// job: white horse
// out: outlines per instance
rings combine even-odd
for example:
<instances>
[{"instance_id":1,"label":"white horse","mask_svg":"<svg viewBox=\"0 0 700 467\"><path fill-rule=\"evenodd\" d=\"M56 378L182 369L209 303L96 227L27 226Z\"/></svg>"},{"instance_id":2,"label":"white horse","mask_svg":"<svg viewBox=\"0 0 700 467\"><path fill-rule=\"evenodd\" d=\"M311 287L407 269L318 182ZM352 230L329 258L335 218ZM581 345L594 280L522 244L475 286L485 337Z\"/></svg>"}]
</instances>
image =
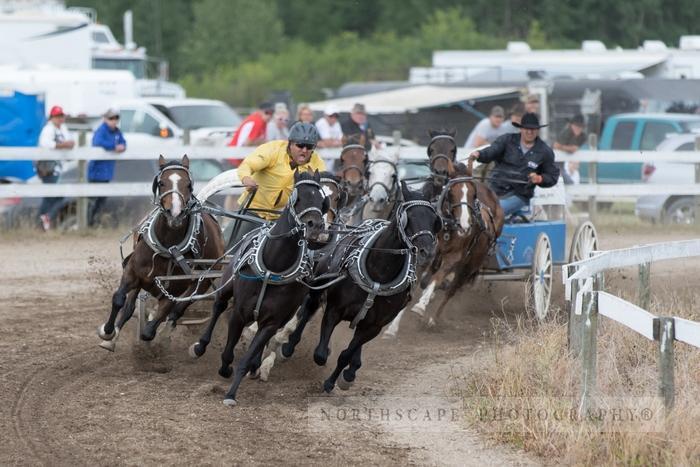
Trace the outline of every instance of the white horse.
<instances>
[{"instance_id":1,"label":"white horse","mask_svg":"<svg viewBox=\"0 0 700 467\"><path fill-rule=\"evenodd\" d=\"M377 152L370 154L370 163L368 185L368 200L363 210L363 219L378 218L387 219L399 195L400 191L398 176L398 153L378 154Z\"/></svg>"}]
</instances>

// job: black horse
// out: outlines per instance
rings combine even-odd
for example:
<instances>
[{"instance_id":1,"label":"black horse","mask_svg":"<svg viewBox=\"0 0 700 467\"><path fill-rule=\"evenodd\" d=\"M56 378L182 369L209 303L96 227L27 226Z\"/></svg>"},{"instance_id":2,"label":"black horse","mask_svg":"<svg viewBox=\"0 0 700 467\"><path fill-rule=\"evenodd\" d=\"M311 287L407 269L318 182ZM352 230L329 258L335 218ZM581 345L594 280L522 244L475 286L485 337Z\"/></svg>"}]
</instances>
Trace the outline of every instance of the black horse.
<instances>
[{"instance_id":1,"label":"black horse","mask_svg":"<svg viewBox=\"0 0 700 467\"><path fill-rule=\"evenodd\" d=\"M212 317L207 328L197 343L190 348L190 353L194 358L204 354L217 320L227 307L230 299L235 296L233 309L229 322L227 344L221 356L220 375L228 379L233 373L231 365L234 358L234 349L245 326L253 322L258 322L258 330L236 370L234 381L224 400L225 405L236 405L235 396L243 376L249 372L254 375L260 367L263 349L269 340L293 315L303 300L307 290L303 280L310 280L312 266L307 243L316 241L321 233L324 225L323 216L328 210L329 202L322 189L320 176L317 171L314 175L296 173L294 189L285 210L271 228L264 226L245 237L224 271L221 284L227 284L218 291L212 311Z\"/></svg>"},{"instance_id":2,"label":"black horse","mask_svg":"<svg viewBox=\"0 0 700 467\"><path fill-rule=\"evenodd\" d=\"M331 392L342 370L349 366L343 374L343 383L339 383L342 389L346 389L354 380L361 363L361 347L378 335L384 325L390 323L409 300L417 266L426 264L433 257L436 246L436 236L442 226L442 221L432 205L421 193L410 191L403 182L401 189L403 198L393 209L389 221L373 220L372 227L340 239L335 248L333 254L323 258L318 265L316 273L331 272L341 268L345 274L345 278L331 286L325 292L312 290L304 304L301 321L305 322L319 307L325 295L326 307L322 322L320 341L314 353L314 361L319 365L325 365L329 351L328 346L332 332L341 320L351 321L351 328L357 328L349 345L339 356L336 369L324 383L324 391ZM281 349L284 356L291 356L295 346L299 341L304 327L300 326L290 337L290 341Z\"/></svg>"}]
</instances>

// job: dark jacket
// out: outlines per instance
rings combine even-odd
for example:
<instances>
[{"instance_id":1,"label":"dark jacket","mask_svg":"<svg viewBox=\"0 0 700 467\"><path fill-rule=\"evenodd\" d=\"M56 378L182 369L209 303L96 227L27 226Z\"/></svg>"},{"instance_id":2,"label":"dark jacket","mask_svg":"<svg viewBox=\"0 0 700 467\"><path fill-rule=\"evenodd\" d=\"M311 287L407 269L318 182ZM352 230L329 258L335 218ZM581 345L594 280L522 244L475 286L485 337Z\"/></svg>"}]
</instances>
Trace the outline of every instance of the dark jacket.
<instances>
[{"instance_id":1,"label":"dark jacket","mask_svg":"<svg viewBox=\"0 0 700 467\"><path fill-rule=\"evenodd\" d=\"M559 177L559 170L554 163L554 154L551 148L538 137L530 150L524 155L520 146L520 134L507 134L499 137L487 148L479 151L478 161L484 163L495 162L495 166L490 175L489 185L494 192L500 196L512 193L528 200L534 195L535 184L529 184L512 183L508 180L517 180L528 181L528 174L534 172L544 177L540 187L550 187L555 185Z\"/></svg>"},{"instance_id":2,"label":"dark jacket","mask_svg":"<svg viewBox=\"0 0 700 467\"><path fill-rule=\"evenodd\" d=\"M349 118L341 123L341 128L344 136L348 138L359 138L360 136L364 136L364 145L366 150L369 151L372 149L372 144L371 140L375 139L375 135L373 130L367 121L362 127L350 118Z\"/></svg>"},{"instance_id":3,"label":"dark jacket","mask_svg":"<svg viewBox=\"0 0 700 467\"><path fill-rule=\"evenodd\" d=\"M92 147L101 147L108 151L114 151L117 145L121 144L126 146L126 142L119 128L111 129L104 121L93 134ZM90 161L88 167L88 181L111 181L114 174L115 161L111 160L99 160L97 161Z\"/></svg>"}]
</instances>

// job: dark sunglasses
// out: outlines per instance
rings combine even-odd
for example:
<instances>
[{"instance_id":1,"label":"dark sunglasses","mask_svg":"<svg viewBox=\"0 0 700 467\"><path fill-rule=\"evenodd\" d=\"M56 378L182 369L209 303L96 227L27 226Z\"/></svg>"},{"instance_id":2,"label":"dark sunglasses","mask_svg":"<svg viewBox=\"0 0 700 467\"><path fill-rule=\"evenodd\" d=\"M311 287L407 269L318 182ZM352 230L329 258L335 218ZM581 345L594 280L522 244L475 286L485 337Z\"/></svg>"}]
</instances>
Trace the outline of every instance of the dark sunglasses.
<instances>
[{"instance_id":1,"label":"dark sunglasses","mask_svg":"<svg viewBox=\"0 0 700 467\"><path fill-rule=\"evenodd\" d=\"M297 148L302 149L312 150L315 149L315 145L313 144L298 143L294 143Z\"/></svg>"},{"instance_id":2,"label":"dark sunglasses","mask_svg":"<svg viewBox=\"0 0 700 467\"><path fill-rule=\"evenodd\" d=\"M119 115L115 116L108 117L108 120L118 120L121 118L118 116Z\"/></svg>"}]
</instances>

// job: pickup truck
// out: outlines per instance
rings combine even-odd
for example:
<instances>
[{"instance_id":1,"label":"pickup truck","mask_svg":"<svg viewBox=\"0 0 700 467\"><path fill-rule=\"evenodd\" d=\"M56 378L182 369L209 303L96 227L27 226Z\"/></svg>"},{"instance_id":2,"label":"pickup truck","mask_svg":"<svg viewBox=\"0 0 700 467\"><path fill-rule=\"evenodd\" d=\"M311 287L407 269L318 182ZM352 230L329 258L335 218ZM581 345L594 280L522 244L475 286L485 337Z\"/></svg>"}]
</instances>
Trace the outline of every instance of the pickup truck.
<instances>
[{"instance_id":1,"label":"pickup truck","mask_svg":"<svg viewBox=\"0 0 700 467\"><path fill-rule=\"evenodd\" d=\"M692 114L668 113L629 113L614 115L608 118L603 128L597 150L655 151L658 145L670 134L679 134L700 131L700 115ZM653 170L652 159L647 165L639 162L599 164L597 168L598 183L617 183L644 182ZM582 181L588 179L588 164L581 164L580 173Z\"/></svg>"}]
</instances>

